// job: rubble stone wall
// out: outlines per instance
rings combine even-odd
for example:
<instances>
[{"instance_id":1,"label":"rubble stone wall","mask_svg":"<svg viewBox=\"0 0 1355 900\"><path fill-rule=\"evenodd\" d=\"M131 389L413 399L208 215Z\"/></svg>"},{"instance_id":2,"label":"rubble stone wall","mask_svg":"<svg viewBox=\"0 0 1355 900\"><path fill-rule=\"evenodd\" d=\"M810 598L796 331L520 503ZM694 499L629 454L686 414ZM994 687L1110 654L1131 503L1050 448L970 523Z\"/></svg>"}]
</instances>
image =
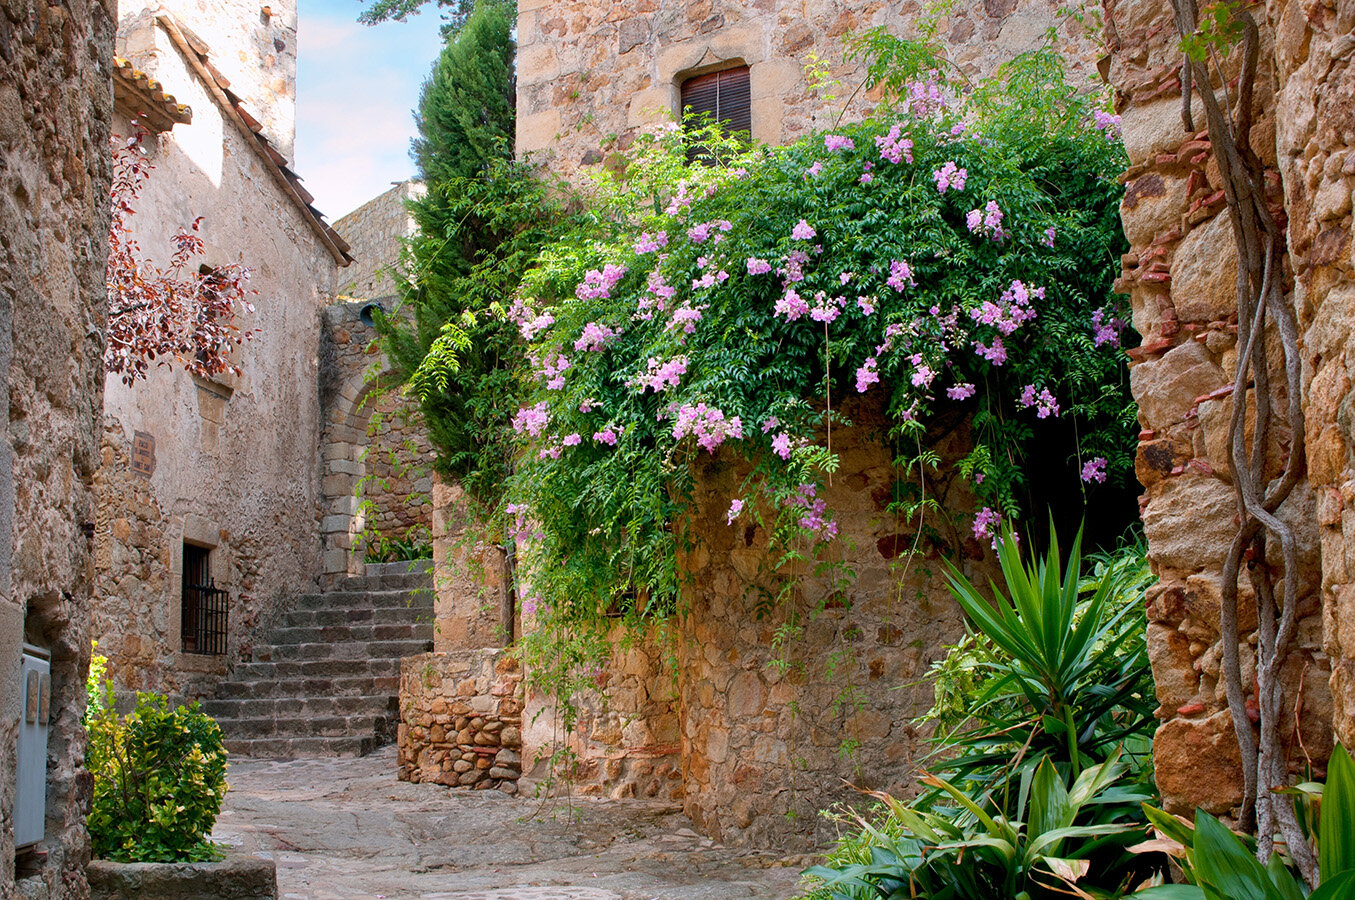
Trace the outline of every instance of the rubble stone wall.
<instances>
[{"instance_id":1,"label":"rubble stone wall","mask_svg":"<svg viewBox=\"0 0 1355 900\"><path fill-rule=\"evenodd\" d=\"M402 660L400 698L401 719L397 733L399 779L417 783L433 783L479 790L495 788L510 794L517 793L522 770L523 712L521 675L517 659L502 650L480 649L427 653Z\"/></svg>"},{"instance_id":2,"label":"rubble stone wall","mask_svg":"<svg viewBox=\"0 0 1355 900\"><path fill-rule=\"evenodd\" d=\"M767 569L772 561L765 529L746 520L727 523L727 510L745 475L739 462L718 456L700 466L695 510L689 524L695 548L680 557L679 566L690 578L676 640L686 812L706 834L726 842L761 846L804 846L833 837L818 811L838 802L859 801L860 795L846 784L906 797L914 794L915 765L927 746L910 721L930 707L934 695L923 674L964 633L963 616L944 583L939 556L946 553L981 584L997 574L992 551L938 516L928 519L944 536L944 547L923 538L913 555L917 526L886 510L899 474L883 435L884 411L861 402L845 411L854 426L833 432L842 463L824 494L838 524L838 535L818 559L843 568L796 572L784 597ZM961 515L973 509L973 499L957 481L938 498L941 507ZM969 450L967 431L961 427L935 446L942 459L957 460Z\"/></svg>"},{"instance_id":3,"label":"rubble stone wall","mask_svg":"<svg viewBox=\"0 0 1355 900\"><path fill-rule=\"evenodd\" d=\"M40 895L57 900L87 896L84 868L90 850L83 819L90 799L90 779L83 767L85 687L90 648L88 623L93 583L91 538L103 378L102 351L110 175L108 140L112 117L111 74L115 13L111 2L76 0L54 5L41 0L0 0L0 227L0 382L5 398L0 444L0 898ZM45 856L26 855L16 887L14 817L17 731L22 713L19 664L24 641L49 649L53 658L47 772Z\"/></svg>"},{"instance_id":4,"label":"rubble stone wall","mask_svg":"<svg viewBox=\"0 0 1355 900\"><path fill-rule=\"evenodd\" d=\"M1226 455L1237 349L1236 248L1207 132L1186 133L1181 117L1180 56L1169 4L1160 0L1110 0L1105 5L1113 82L1130 161L1121 216L1130 242L1121 285L1129 293L1143 345L1133 354L1131 381L1142 424L1137 463L1150 559L1159 581L1149 596L1149 643L1162 721L1155 742L1157 781L1169 811L1187 813L1197 806L1224 814L1241 800L1240 763L1221 677L1218 626L1223 561L1235 528L1236 505ZM1349 61L1355 5L1280 3L1254 9L1263 31L1252 143L1269 170L1266 183L1272 214L1289 225L1284 290L1298 312L1306 379L1308 478L1280 510L1300 540L1299 646L1281 676L1297 723L1283 729L1293 766L1325 760L1332 743L1332 701L1327 674L1339 697L1350 695L1349 667L1338 614L1351 577L1347 536L1354 523L1349 427L1342 412L1351 392L1346 363L1355 301L1351 278L1350 214L1355 162ZM1255 600L1245 577L1239 588L1243 631L1256 629ZM1278 433L1268 451L1274 471L1292 437ZM1337 729L1352 737L1347 701L1340 700ZM1253 681L1254 655L1243 641L1244 684ZM1197 99L1196 128L1205 128Z\"/></svg>"},{"instance_id":5,"label":"rubble stone wall","mask_svg":"<svg viewBox=\"0 0 1355 900\"><path fill-rule=\"evenodd\" d=\"M604 635L612 654L591 675L596 688L570 698L577 715L573 728L567 730L556 699L528 685L524 721L525 783L548 792L567 780L569 793L618 799L636 797L680 800L684 794L678 677L672 666L674 647L670 635L637 635L618 622Z\"/></svg>"},{"instance_id":6,"label":"rubble stone wall","mask_svg":"<svg viewBox=\"0 0 1355 900\"><path fill-rule=\"evenodd\" d=\"M908 33L924 4L837 0L758 0L752 4L725 0L640 0L629 5L565 0L521 0L518 5L517 151L549 166L553 173L570 179L583 167L603 162L607 153L626 146L641 129L679 114L679 83L691 76L746 63L750 68L753 138L771 145L785 144L832 122L844 108L848 121L863 118L878 98L857 90L864 72L861 64L843 62L843 37L881 25L898 34ZM950 49L951 58L969 73L990 73L997 63L1041 44L1047 29L1057 27L1059 47L1069 59L1075 84L1094 71L1097 45L1072 18L1057 16L1058 0L986 0L982 3L958 4L940 23L939 34ZM825 63L836 86L816 89L806 77L805 66L817 56Z\"/></svg>"}]
</instances>

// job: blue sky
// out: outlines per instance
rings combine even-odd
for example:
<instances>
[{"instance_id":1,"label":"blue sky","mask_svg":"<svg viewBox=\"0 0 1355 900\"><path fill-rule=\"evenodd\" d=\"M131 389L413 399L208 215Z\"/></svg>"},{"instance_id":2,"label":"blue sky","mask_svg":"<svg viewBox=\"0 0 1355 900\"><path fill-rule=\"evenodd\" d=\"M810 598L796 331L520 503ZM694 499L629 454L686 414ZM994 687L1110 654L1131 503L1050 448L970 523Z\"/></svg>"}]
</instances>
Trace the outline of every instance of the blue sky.
<instances>
[{"instance_id":1,"label":"blue sky","mask_svg":"<svg viewBox=\"0 0 1355 900\"><path fill-rule=\"evenodd\" d=\"M296 170L315 199L315 204L331 222L402 180L412 177L414 168L408 152L414 129L412 115L422 83L441 49L440 20L433 5L404 23L388 22L373 27L357 24L356 17L365 5L355 0L299 0L298 46Z\"/></svg>"}]
</instances>

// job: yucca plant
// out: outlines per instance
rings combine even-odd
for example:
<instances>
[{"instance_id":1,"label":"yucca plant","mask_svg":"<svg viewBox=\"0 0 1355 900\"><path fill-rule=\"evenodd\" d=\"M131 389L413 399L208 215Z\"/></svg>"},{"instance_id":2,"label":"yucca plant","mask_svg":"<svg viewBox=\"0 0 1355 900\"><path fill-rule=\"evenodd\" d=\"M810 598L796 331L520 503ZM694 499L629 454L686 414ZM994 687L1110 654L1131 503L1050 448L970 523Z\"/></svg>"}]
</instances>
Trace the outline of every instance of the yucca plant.
<instances>
[{"instance_id":1,"label":"yucca plant","mask_svg":"<svg viewBox=\"0 0 1355 900\"><path fill-rule=\"evenodd\" d=\"M1355 896L1355 765L1345 748L1338 744L1330 760L1326 785L1303 785L1300 792L1320 802L1316 839L1320 881L1310 893L1305 882L1288 867L1280 852L1269 852L1265 866L1258 859L1254 839L1235 834L1216 818L1201 810L1196 813L1194 827L1162 810L1144 804L1146 813L1160 836L1148 849L1172 848L1189 883L1157 886L1136 893L1135 900L1324 900L1345 900Z\"/></svg>"},{"instance_id":2,"label":"yucca plant","mask_svg":"<svg viewBox=\"0 0 1355 900\"><path fill-rule=\"evenodd\" d=\"M1058 541L1051 524L1050 548L1045 556L1023 560L1016 535L1006 528L997 548L1006 591L990 583L991 601L952 564L947 572L951 590L975 631L998 649L994 659L982 664L988 670L965 725L946 735L944 748L950 755L943 767L954 779L990 789L1017 783L1022 772L1032 771L1048 758L1072 781L1087 767L1104 761L1124 747L1132 774L1145 771L1153 722L1154 694L1144 638L1143 591L1150 576L1141 556L1125 556L1099 566L1093 576L1081 578L1081 534L1073 541L1066 568L1061 563Z\"/></svg>"},{"instance_id":3,"label":"yucca plant","mask_svg":"<svg viewBox=\"0 0 1355 900\"><path fill-rule=\"evenodd\" d=\"M885 796L891 814L903 827L897 836L887 836L867 825L876 840L869 863L840 867L814 867L805 874L824 880L823 889L833 898L885 897L925 897L934 900L987 900L1006 897L1015 900L1071 895L1097 899L1121 897L1152 874L1152 861L1130 853L1127 848L1144 836L1142 826L1132 822L1106 820L1105 809L1123 803L1127 789L1118 783L1127 770L1116 752L1107 761L1084 769L1070 789L1048 758L1022 781L1014 817L1001 814L984 798L975 799L945 779L929 776L923 780L954 805L924 810Z\"/></svg>"}]
</instances>

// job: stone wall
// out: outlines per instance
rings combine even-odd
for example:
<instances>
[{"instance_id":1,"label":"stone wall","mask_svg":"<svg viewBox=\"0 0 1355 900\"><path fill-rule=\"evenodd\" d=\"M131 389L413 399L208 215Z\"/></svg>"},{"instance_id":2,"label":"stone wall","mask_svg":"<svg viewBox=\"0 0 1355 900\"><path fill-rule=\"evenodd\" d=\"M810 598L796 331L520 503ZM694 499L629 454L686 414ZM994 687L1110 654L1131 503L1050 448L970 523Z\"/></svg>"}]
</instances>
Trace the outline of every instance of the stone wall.
<instances>
[{"instance_id":1,"label":"stone wall","mask_svg":"<svg viewBox=\"0 0 1355 900\"><path fill-rule=\"evenodd\" d=\"M423 196L425 189L423 183L405 180L334 222L334 227L350 244L355 260L340 280L338 296L345 299L358 300L374 300L392 297L396 292L395 283L388 269L398 261L404 240L415 234L415 222L405 207L406 202Z\"/></svg>"},{"instance_id":2,"label":"stone wall","mask_svg":"<svg viewBox=\"0 0 1355 900\"><path fill-rule=\"evenodd\" d=\"M581 167L603 162L605 154L627 144L641 128L679 114L679 84L690 76L746 63L750 68L753 138L772 145L788 143L835 120L848 98L847 120L861 119L879 98L856 92L864 68L842 61L842 37L880 25L905 34L923 7L919 2L761 0L757 2L648 0L623 5L572 0L521 0L518 5L517 153L533 155L557 174L572 178ZM954 60L969 73L990 73L997 63L1041 44L1046 29L1056 26L1076 84L1095 71L1096 45L1072 19L1056 17L1057 0L988 0L980 4L959 4L939 25ZM814 90L805 78L804 67L815 54L827 64L839 87Z\"/></svg>"},{"instance_id":3,"label":"stone wall","mask_svg":"<svg viewBox=\"0 0 1355 900\"><path fill-rule=\"evenodd\" d=\"M15 798L16 740L21 713L19 665L23 641L52 651L51 711L47 769L45 856L24 855L19 870L23 894L63 900L87 895L83 868L90 850L83 820L90 794L80 719L84 711L92 579L93 475L98 462L99 415L103 380L101 336L106 305L103 278L107 249L109 170L107 144L112 113L110 85L114 22L112 3L81 0L52 5L42 0L0 0L0 253L0 383L6 396L0 454L0 898L16 897Z\"/></svg>"},{"instance_id":4,"label":"stone wall","mask_svg":"<svg viewBox=\"0 0 1355 900\"><path fill-rule=\"evenodd\" d=\"M679 800L684 794L678 676L672 665L674 649L671 637L635 635L618 622L604 635L611 654L591 675L597 689L570 698L578 713L573 728L567 730L556 699L529 685L525 695L524 732L525 785L547 793L567 781L570 794L616 798L644 797Z\"/></svg>"},{"instance_id":5,"label":"stone wall","mask_svg":"<svg viewBox=\"0 0 1355 900\"><path fill-rule=\"evenodd\" d=\"M375 329L361 318L366 300L330 304L323 312L320 389L323 423L321 441L323 570L327 578L361 573L366 542L384 537L404 539L411 532L427 543L432 522L432 448L417 407L384 374L388 365L378 346Z\"/></svg>"},{"instance_id":6,"label":"stone wall","mask_svg":"<svg viewBox=\"0 0 1355 900\"><path fill-rule=\"evenodd\" d=\"M1130 161L1122 217L1131 244L1122 281L1144 344L1134 355L1131 384L1140 408L1139 474L1150 561L1160 581L1149 596L1149 640L1162 722L1155 743L1158 784L1169 810L1187 814L1195 805L1222 814L1241 801L1240 763L1220 673L1218 624L1222 562L1234 531L1236 510L1226 448L1237 343L1236 250L1207 133L1185 133L1180 111L1180 57L1169 5L1157 0L1106 3L1111 68ZM1350 579L1348 529L1353 529L1350 427L1343 412L1351 390L1345 360L1351 337L1350 209L1355 179L1355 124L1350 111L1355 81L1348 70L1355 5L1276 3L1255 12L1262 26L1261 66L1251 142L1270 170L1267 184L1272 213L1288 226L1285 293L1299 313L1304 365L1309 477L1279 511L1298 534L1302 564L1298 648L1283 673L1287 710L1302 706L1283 731L1293 767L1325 760L1332 743L1332 703L1327 674L1340 699L1349 693L1349 640L1342 640L1339 612ZM1255 630L1255 600L1243 578L1239 609L1244 630ZM1351 738L1349 701L1339 700L1337 730ZM1252 684L1254 663L1250 646L1243 646L1244 683ZM1279 434L1269 456L1276 462L1289 437Z\"/></svg>"},{"instance_id":7,"label":"stone wall","mask_svg":"<svg viewBox=\"0 0 1355 900\"><path fill-rule=\"evenodd\" d=\"M191 377L180 365L154 365L145 379L130 386L115 378L106 390L103 454L96 535L99 570L92 629L120 690L153 689L185 697L208 693L233 661L250 658L252 635L297 595L313 589L321 558L319 540L320 474L316 450L321 427L317 388L320 314L336 279L337 261L318 235L315 214L279 188L277 162L233 118L164 23L143 15L126 22L121 47L136 68L151 69L166 91L193 109L192 123L145 139L153 168L129 224L143 254L162 266L168 263L172 236L200 216L205 255L192 264L249 266L252 310L240 310L236 322L250 337L233 353L241 371L208 378ZM220 657L181 652L182 572L184 543L209 549L210 576L231 595L227 655ZM193 23L223 40L259 21L260 11L231 5L245 19L232 32L213 20ZM118 134L132 134L132 123L122 118L114 126Z\"/></svg>"},{"instance_id":8,"label":"stone wall","mask_svg":"<svg viewBox=\"0 0 1355 900\"><path fill-rule=\"evenodd\" d=\"M522 770L523 714L521 674L517 660L505 651L490 649L427 653L402 660L400 698L401 720L397 732L399 779L417 783L435 783L481 790L495 788L510 794L516 793Z\"/></svg>"},{"instance_id":9,"label":"stone wall","mask_svg":"<svg viewBox=\"0 0 1355 900\"><path fill-rule=\"evenodd\" d=\"M910 560L917 527L886 511L899 473L883 440L883 411L859 402L845 410L854 427L833 431L842 463L824 494L838 524L838 537L821 552L819 561L844 565L853 575L843 584L835 572L794 571L790 594L775 600L766 530L743 521L727 524L727 509L744 476L743 463L719 455L700 466L696 507L688 524L695 549L678 559L689 579L677 641L686 812L707 834L727 842L765 846L806 845L833 837L818 811L835 803L861 800L849 784L905 797L913 794L917 761L927 746L909 721L930 707L933 692L922 675L964 633L963 618L943 579L938 556L958 554L970 575L982 583L997 575L991 550L937 517L931 523L944 533L944 546L924 540ZM938 498L942 508L964 517L975 505L962 486L955 483ZM944 460L959 459L969 448L966 429L957 429L935 446Z\"/></svg>"}]
</instances>

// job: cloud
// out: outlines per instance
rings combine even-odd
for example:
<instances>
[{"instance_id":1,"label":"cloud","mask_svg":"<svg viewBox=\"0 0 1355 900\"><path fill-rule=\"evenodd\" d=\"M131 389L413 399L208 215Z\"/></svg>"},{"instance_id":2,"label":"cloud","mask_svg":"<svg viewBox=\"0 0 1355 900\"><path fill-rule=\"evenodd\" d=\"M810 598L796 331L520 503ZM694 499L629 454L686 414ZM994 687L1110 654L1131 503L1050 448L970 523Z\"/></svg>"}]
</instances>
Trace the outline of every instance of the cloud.
<instances>
[{"instance_id":1,"label":"cloud","mask_svg":"<svg viewBox=\"0 0 1355 900\"><path fill-rule=\"evenodd\" d=\"M316 205L333 220L415 173L407 151L415 131L411 111L417 104L421 85L442 46L437 16L415 16L405 23L387 23L369 28L354 21L364 5L347 0L302 0L298 28L297 132L296 169L316 199Z\"/></svg>"}]
</instances>

